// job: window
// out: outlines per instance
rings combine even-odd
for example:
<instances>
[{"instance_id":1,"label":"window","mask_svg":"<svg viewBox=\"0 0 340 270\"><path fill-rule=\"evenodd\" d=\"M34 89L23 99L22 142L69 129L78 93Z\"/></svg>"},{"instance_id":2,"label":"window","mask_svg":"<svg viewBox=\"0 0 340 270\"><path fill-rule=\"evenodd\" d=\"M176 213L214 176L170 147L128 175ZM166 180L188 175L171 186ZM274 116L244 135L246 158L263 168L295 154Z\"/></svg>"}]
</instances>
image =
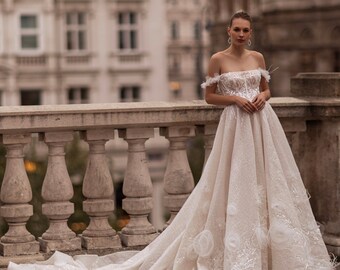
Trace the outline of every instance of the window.
<instances>
[{"instance_id":1,"label":"window","mask_svg":"<svg viewBox=\"0 0 340 270\"><path fill-rule=\"evenodd\" d=\"M40 45L39 42L39 30L38 19L37 15L29 15L25 14L27 15L21 15L20 18L20 48L23 50L34 50L38 49Z\"/></svg>"},{"instance_id":2,"label":"window","mask_svg":"<svg viewBox=\"0 0 340 270\"><path fill-rule=\"evenodd\" d=\"M201 38L201 25L200 21L196 21L194 24L194 36L195 40L200 40Z\"/></svg>"},{"instance_id":3,"label":"window","mask_svg":"<svg viewBox=\"0 0 340 270\"><path fill-rule=\"evenodd\" d=\"M171 81L170 84L170 88L172 95L172 97L176 99L180 97L182 91L180 82L176 81Z\"/></svg>"},{"instance_id":4,"label":"window","mask_svg":"<svg viewBox=\"0 0 340 270\"><path fill-rule=\"evenodd\" d=\"M315 72L316 68L316 60L315 53L312 51L302 51L300 54L300 70L303 72Z\"/></svg>"},{"instance_id":5,"label":"window","mask_svg":"<svg viewBox=\"0 0 340 270\"><path fill-rule=\"evenodd\" d=\"M140 93L141 89L140 86L123 86L121 87L120 88L120 101L123 102L136 102L140 101Z\"/></svg>"},{"instance_id":6,"label":"window","mask_svg":"<svg viewBox=\"0 0 340 270\"><path fill-rule=\"evenodd\" d=\"M333 59L334 59L333 71L336 72L340 72L340 50L338 51L334 51L334 55Z\"/></svg>"},{"instance_id":7,"label":"window","mask_svg":"<svg viewBox=\"0 0 340 270\"><path fill-rule=\"evenodd\" d=\"M70 12L66 13L66 47L67 51L77 52L78 51L83 51L87 49L87 44L86 39L87 41L86 20L86 14L83 12Z\"/></svg>"},{"instance_id":8,"label":"window","mask_svg":"<svg viewBox=\"0 0 340 270\"><path fill-rule=\"evenodd\" d=\"M177 21L173 21L172 23L171 21L171 39L173 40L177 40L179 37L179 23Z\"/></svg>"},{"instance_id":9,"label":"window","mask_svg":"<svg viewBox=\"0 0 340 270\"><path fill-rule=\"evenodd\" d=\"M85 87L70 87L68 90L68 103L71 104L82 104L89 103L89 88Z\"/></svg>"},{"instance_id":10,"label":"window","mask_svg":"<svg viewBox=\"0 0 340 270\"><path fill-rule=\"evenodd\" d=\"M201 72L202 70L202 61L203 55L201 54L196 54L195 57L195 70Z\"/></svg>"},{"instance_id":11,"label":"window","mask_svg":"<svg viewBox=\"0 0 340 270\"><path fill-rule=\"evenodd\" d=\"M169 57L169 70L172 74L173 73L179 74L181 70L181 56L176 54L170 54Z\"/></svg>"},{"instance_id":12,"label":"window","mask_svg":"<svg viewBox=\"0 0 340 270\"><path fill-rule=\"evenodd\" d=\"M304 28L301 33L300 36L301 39L307 41L312 41L314 39L314 35L313 31L309 28Z\"/></svg>"},{"instance_id":13,"label":"window","mask_svg":"<svg viewBox=\"0 0 340 270\"><path fill-rule=\"evenodd\" d=\"M39 89L23 89L21 90L20 91L21 101L21 105L41 105L41 90Z\"/></svg>"},{"instance_id":14,"label":"window","mask_svg":"<svg viewBox=\"0 0 340 270\"><path fill-rule=\"evenodd\" d=\"M136 50L138 47L138 20L137 13L135 12L119 12L118 15L118 48L121 50Z\"/></svg>"}]
</instances>

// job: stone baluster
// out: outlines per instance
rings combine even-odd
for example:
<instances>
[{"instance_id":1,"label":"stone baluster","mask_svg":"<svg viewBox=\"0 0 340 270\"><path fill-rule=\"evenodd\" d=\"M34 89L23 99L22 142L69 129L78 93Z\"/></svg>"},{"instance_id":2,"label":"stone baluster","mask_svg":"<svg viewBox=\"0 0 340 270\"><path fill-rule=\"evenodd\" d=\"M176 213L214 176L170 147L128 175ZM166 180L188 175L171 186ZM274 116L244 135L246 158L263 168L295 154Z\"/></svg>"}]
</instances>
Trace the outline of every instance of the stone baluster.
<instances>
[{"instance_id":1,"label":"stone baluster","mask_svg":"<svg viewBox=\"0 0 340 270\"><path fill-rule=\"evenodd\" d=\"M153 207L152 190L152 184L147 164L145 149L145 141L149 138L153 137L154 133L154 128L127 128L129 129L119 130L119 136L125 139L128 143L128 159L123 186L123 192L126 197L123 201L123 208L130 216L130 220L127 226L122 229L121 238L125 246L132 246L147 245L156 238L157 234L155 228L148 222L148 216L151 212Z\"/></svg>"},{"instance_id":2,"label":"stone baluster","mask_svg":"<svg viewBox=\"0 0 340 270\"><path fill-rule=\"evenodd\" d=\"M113 213L114 207L114 188L112 179L107 162L105 151L105 144L109 139L113 139L113 130L111 129L103 130L89 130L82 132L82 138L88 142L89 146L89 155L87 167L83 183L83 195L87 198L83 203L83 209L90 217L90 223L86 230L82 233L82 243L83 247L89 250L94 249L119 248L121 247L121 242L117 233L110 225L107 218Z\"/></svg>"},{"instance_id":3,"label":"stone baluster","mask_svg":"<svg viewBox=\"0 0 340 270\"><path fill-rule=\"evenodd\" d=\"M205 160L204 164L205 164L211 152L215 136L217 128L217 124L210 124L206 125L197 127L197 134L202 135L203 135L204 139L205 158Z\"/></svg>"},{"instance_id":4,"label":"stone baluster","mask_svg":"<svg viewBox=\"0 0 340 270\"><path fill-rule=\"evenodd\" d=\"M40 139L45 141L49 149L47 170L42 187L42 196L45 202L42 206L42 213L48 217L49 221L49 227L39 240L41 246L41 250L45 252L55 251L53 250L64 251L77 250L81 249L81 241L71 229L67 226L67 220L74 211L74 204L70 202L73 196L73 188L67 169L65 161L65 144L73 139L73 132L47 132L41 135Z\"/></svg>"},{"instance_id":5,"label":"stone baluster","mask_svg":"<svg viewBox=\"0 0 340 270\"><path fill-rule=\"evenodd\" d=\"M164 198L164 205L170 211L171 215L165 226L168 226L172 221L190 194L194 187L194 179L188 161L186 147L187 140L195 135L195 126L174 126L174 127L161 128L161 135L165 136L170 142L168 161L164 177L164 191L167 193Z\"/></svg>"},{"instance_id":6,"label":"stone baluster","mask_svg":"<svg viewBox=\"0 0 340 270\"><path fill-rule=\"evenodd\" d=\"M10 135L2 135L2 142L5 146L7 151L6 158L6 167L1 188L1 202L2 200L1 213L2 217L7 221L9 228L7 232L0 240L0 251L3 256L11 256L37 254L39 253L39 243L35 241L35 237L27 231L26 226L27 221L33 214L33 206L27 203L32 200L32 192L29 180L25 170L23 158L23 149L24 145L30 142L31 138L29 134L16 135L12 134Z\"/></svg>"}]
</instances>

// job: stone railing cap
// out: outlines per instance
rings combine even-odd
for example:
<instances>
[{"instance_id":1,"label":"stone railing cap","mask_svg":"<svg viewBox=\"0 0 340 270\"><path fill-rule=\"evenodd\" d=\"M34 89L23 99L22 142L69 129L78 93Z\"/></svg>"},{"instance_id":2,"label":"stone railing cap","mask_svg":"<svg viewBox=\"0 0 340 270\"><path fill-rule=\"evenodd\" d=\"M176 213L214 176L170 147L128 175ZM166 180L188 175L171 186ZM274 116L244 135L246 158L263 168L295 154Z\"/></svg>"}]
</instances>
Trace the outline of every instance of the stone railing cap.
<instances>
[{"instance_id":1,"label":"stone railing cap","mask_svg":"<svg viewBox=\"0 0 340 270\"><path fill-rule=\"evenodd\" d=\"M28 132L40 132L64 130L85 130L103 128L110 129L136 127L162 127L184 125L203 125L217 122L224 107L211 105L202 100L194 101L172 102L149 102L127 103L88 104L76 105L52 105L0 107L0 134L8 134ZM271 98L270 103L280 118L298 118L311 119L329 117L340 117L340 98L326 98L305 97L301 98L295 97L286 97L284 98Z\"/></svg>"},{"instance_id":2,"label":"stone railing cap","mask_svg":"<svg viewBox=\"0 0 340 270\"><path fill-rule=\"evenodd\" d=\"M314 79L340 79L340 73L338 72L311 72L309 73L299 73L294 77L292 78L297 78Z\"/></svg>"}]
</instances>

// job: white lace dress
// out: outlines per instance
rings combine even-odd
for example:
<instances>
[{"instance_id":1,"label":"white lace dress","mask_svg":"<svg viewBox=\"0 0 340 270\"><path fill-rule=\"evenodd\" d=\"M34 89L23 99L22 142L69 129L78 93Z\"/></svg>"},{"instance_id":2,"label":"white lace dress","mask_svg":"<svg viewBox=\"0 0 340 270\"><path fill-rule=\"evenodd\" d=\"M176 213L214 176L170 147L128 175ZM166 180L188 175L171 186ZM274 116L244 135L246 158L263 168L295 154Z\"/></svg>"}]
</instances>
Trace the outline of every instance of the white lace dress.
<instances>
[{"instance_id":1,"label":"white lace dress","mask_svg":"<svg viewBox=\"0 0 340 270\"><path fill-rule=\"evenodd\" d=\"M203 171L200 181L170 226L152 243L129 259L124 258L125 253L117 253L102 257L84 255L73 258L58 252L44 264L18 265L11 263L8 270L50 269L145 270L248 270L312 270L332 269L332 265L311 209L306 191L283 130L278 119L268 102L262 111L251 114L246 113L235 105L227 106L221 115L212 151ZM259 85L262 76L269 80L269 72L259 69L246 71L224 73L208 79L202 86L218 83L217 92L222 95L236 95L252 100L259 92ZM120 264L117 260L126 261Z\"/></svg>"}]
</instances>

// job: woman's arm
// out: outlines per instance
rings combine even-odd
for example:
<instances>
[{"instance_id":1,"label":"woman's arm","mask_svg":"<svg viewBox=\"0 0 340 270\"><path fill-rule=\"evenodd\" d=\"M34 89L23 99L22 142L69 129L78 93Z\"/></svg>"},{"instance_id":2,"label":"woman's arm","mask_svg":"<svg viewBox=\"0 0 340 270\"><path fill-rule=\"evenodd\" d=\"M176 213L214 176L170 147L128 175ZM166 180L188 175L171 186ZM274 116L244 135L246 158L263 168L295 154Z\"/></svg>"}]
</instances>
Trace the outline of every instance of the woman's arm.
<instances>
[{"instance_id":1,"label":"woman's arm","mask_svg":"<svg viewBox=\"0 0 340 270\"><path fill-rule=\"evenodd\" d=\"M260 89L260 94L257 95L252 101L258 111L263 109L267 100L269 100L271 96L271 91L270 93L269 85L266 79L262 76L261 79L259 87ZM258 55L256 57L259 64L259 67L265 70L266 69L265 62L263 55L259 53L255 53Z\"/></svg>"}]
</instances>

